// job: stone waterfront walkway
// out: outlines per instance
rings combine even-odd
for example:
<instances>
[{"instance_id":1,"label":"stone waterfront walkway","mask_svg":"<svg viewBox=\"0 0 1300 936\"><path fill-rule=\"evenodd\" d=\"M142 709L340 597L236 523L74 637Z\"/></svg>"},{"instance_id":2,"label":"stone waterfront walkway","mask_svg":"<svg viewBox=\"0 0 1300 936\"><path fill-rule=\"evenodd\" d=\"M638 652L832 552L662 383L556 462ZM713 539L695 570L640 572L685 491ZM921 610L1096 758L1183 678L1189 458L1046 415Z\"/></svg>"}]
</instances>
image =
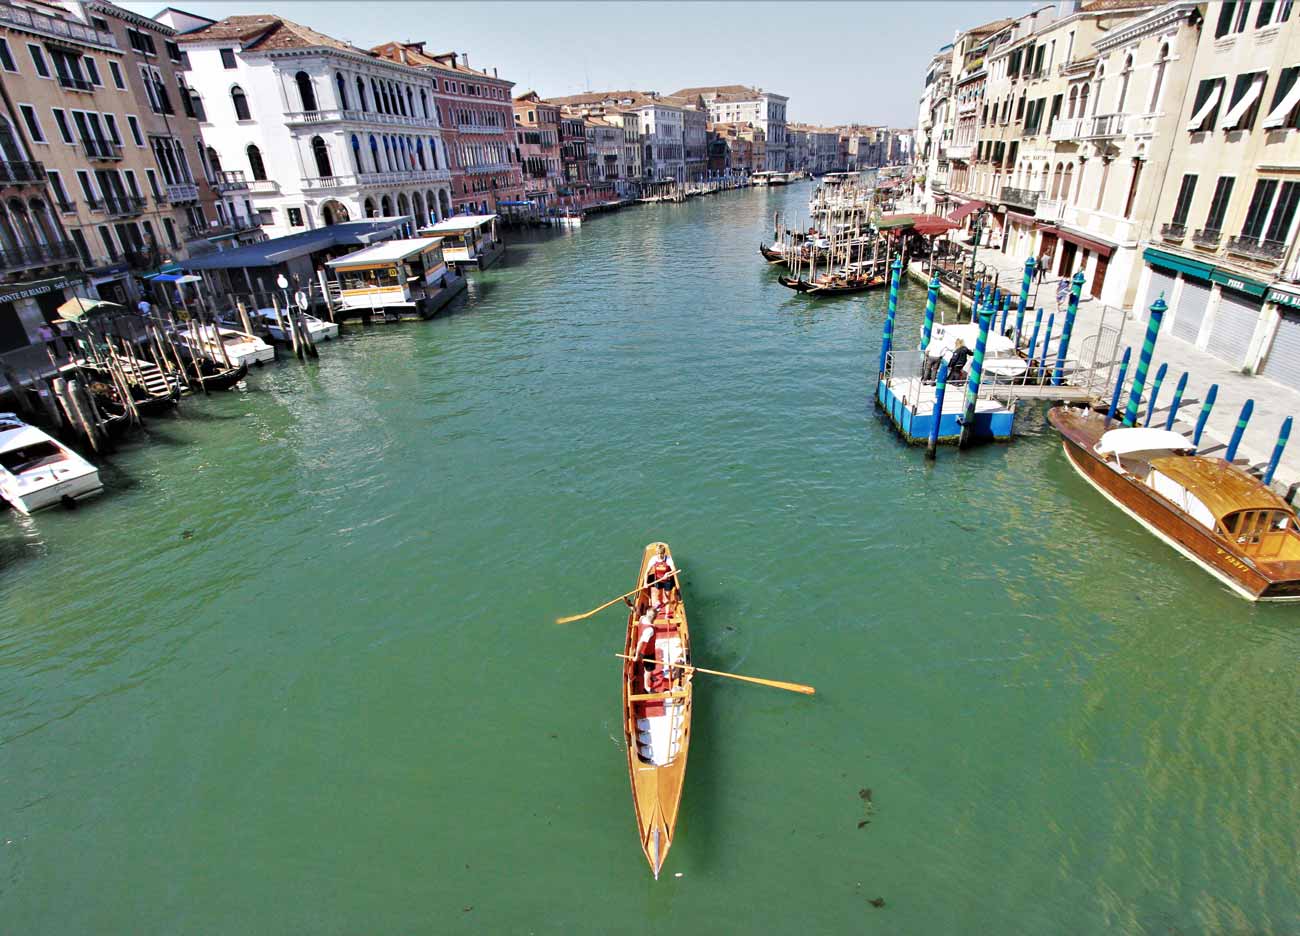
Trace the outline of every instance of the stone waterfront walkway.
<instances>
[{"instance_id":1,"label":"stone waterfront walkway","mask_svg":"<svg viewBox=\"0 0 1300 936\"><path fill-rule=\"evenodd\" d=\"M1190 375L1175 428L1191 436L1209 385L1218 384L1217 398L1207 424L1200 451L1209 454L1223 454L1246 399L1254 399L1254 411L1238 450L1236 463L1263 472L1272 453L1281 424L1287 416L1295 416L1300 423L1300 393L1266 378L1245 374L1165 330L1157 340L1148 378L1148 389L1161 363L1169 364L1151 425L1164 424L1179 376L1185 371ZM1147 310L1106 308L1086 296L1080 304L1072 339L1073 348L1084 338L1097 333L1104 313L1107 326L1121 328L1119 350L1132 346L1131 378L1146 329ZM1300 488L1300 424L1281 460L1273 487L1290 500ZM991 248L981 248L977 254L978 262L1005 272L1000 281L1013 284L1013 294L1018 294L1025 258L1015 259ZM1038 287L1037 302L1047 314L1055 310L1059 277L1046 277ZM919 260L908 267L913 278L928 279ZM1058 336L1062 321L1058 316L1053 334Z\"/></svg>"}]
</instances>

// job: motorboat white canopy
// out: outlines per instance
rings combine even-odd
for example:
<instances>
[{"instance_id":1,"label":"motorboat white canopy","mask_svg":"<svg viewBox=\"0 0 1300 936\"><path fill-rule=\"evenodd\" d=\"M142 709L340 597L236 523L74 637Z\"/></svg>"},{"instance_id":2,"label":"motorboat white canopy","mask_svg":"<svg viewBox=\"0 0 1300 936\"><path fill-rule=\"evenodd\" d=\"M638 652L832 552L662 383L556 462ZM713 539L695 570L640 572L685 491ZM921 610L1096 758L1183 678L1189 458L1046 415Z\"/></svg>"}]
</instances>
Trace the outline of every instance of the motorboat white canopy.
<instances>
[{"instance_id":1,"label":"motorboat white canopy","mask_svg":"<svg viewBox=\"0 0 1300 936\"><path fill-rule=\"evenodd\" d=\"M927 355L933 358L943 357L947 358L955 349L957 340L961 340L973 353L978 340L979 326L973 323L961 323L959 324L934 324L931 339L926 349ZM1005 336L990 330L986 340L985 352L986 358L1003 355L1014 355L1016 349L1013 341Z\"/></svg>"},{"instance_id":2,"label":"motorboat white canopy","mask_svg":"<svg viewBox=\"0 0 1300 936\"><path fill-rule=\"evenodd\" d=\"M1193 448L1190 442L1184 435L1171 430L1140 427L1130 427L1110 430L1104 433L1096 445L1096 452L1105 455L1113 454L1120 456L1137 452L1158 451L1179 451Z\"/></svg>"},{"instance_id":3,"label":"motorboat white canopy","mask_svg":"<svg viewBox=\"0 0 1300 936\"><path fill-rule=\"evenodd\" d=\"M420 237L386 241L328 261L327 266L334 267L364 264L390 264L405 260L441 242L441 237Z\"/></svg>"},{"instance_id":4,"label":"motorboat white canopy","mask_svg":"<svg viewBox=\"0 0 1300 936\"><path fill-rule=\"evenodd\" d=\"M489 225L499 217L495 213L485 215L468 215L451 217L432 225L421 228L420 233L435 235L463 233L470 230L481 229Z\"/></svg>"}]
</instances>

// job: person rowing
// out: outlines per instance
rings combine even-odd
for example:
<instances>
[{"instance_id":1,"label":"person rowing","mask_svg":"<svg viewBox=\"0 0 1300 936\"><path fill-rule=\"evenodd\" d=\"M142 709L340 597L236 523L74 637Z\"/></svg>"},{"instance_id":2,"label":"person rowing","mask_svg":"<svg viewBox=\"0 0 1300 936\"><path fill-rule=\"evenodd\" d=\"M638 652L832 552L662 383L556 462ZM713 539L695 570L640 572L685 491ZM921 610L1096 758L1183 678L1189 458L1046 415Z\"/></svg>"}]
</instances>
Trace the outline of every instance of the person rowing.
<instances>
[{"instance_id":1,"label":"person rowing","mask_svg":"<svg viewBox=\"0 0 1300 936\"><path fill-rule=\"evenodd\" d=\"M666 546L661 543L657 549L657 553L648 568L645 583L650 589L651 604L655 607L667 604L676 584L674 577L670 577L675 570L675 566Z\"/></svg>"}]
</instances>

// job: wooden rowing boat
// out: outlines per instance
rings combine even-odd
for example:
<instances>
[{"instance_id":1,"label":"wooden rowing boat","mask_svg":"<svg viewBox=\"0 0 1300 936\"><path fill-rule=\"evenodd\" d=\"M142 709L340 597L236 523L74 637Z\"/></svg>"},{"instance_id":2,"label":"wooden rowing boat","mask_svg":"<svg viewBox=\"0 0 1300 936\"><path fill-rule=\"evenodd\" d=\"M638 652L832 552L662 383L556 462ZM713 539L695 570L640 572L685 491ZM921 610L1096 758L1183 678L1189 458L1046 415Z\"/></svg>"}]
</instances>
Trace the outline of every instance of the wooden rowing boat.
<instances>
[{"instance_id":1,"label":"wooden rowing boat","mask_svg":"<svg viewBox=\"0 0 1300 936\"><path fill-rule=\"evenodd\" d=\"M629 659L624 664L622 697L628 765L635 813L642 847L656 880L670 849L679 812L689 747L692 703L692 672L681 667L656 666L648 677L642 661ZM640 633L649 621L655 632L643 659L690 665L690 640L679 586L667 613L654 614L648 588L640 591L629 615L624 654L634 658ZM660 543L646 546L636 584L643 585Z\"/></svg>"},{"instance_id":2,"label":"wooden rowing boat","mask_svg":"<svg viewBox=\"0 0 1300 936\"><path fill-rule=\"evenodd\" d=\"M1064 450L1071 465L1096 490L1153 534L1248 600L1300 602L1300 534L1295 513L1287 503L1250 474L1222 459L1186 454L1192 443L1175 432L1149 428L1120 428L1097 413L1059 405L1048 412L1048 420L1061 433Z\"/></svg>"}]
</instances>

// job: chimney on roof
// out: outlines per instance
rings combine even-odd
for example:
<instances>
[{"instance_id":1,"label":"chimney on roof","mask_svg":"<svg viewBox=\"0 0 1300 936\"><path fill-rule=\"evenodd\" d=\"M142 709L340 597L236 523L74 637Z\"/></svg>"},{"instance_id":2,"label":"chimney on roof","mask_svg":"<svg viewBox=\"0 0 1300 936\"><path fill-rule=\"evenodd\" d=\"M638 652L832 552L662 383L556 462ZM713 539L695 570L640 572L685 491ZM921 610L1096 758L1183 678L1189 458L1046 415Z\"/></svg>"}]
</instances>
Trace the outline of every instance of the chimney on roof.
<instances>
[{"instance_id":1,"label":"chimney on roof","mask_svg":"<svg viewBox=\"0 0 1300 936\"><path fill-rule=\"evenodd\" d=\"M464 67L468 69L470 66L469 64L468 53L462 53Z\"/></svg>"}]
</instances>

